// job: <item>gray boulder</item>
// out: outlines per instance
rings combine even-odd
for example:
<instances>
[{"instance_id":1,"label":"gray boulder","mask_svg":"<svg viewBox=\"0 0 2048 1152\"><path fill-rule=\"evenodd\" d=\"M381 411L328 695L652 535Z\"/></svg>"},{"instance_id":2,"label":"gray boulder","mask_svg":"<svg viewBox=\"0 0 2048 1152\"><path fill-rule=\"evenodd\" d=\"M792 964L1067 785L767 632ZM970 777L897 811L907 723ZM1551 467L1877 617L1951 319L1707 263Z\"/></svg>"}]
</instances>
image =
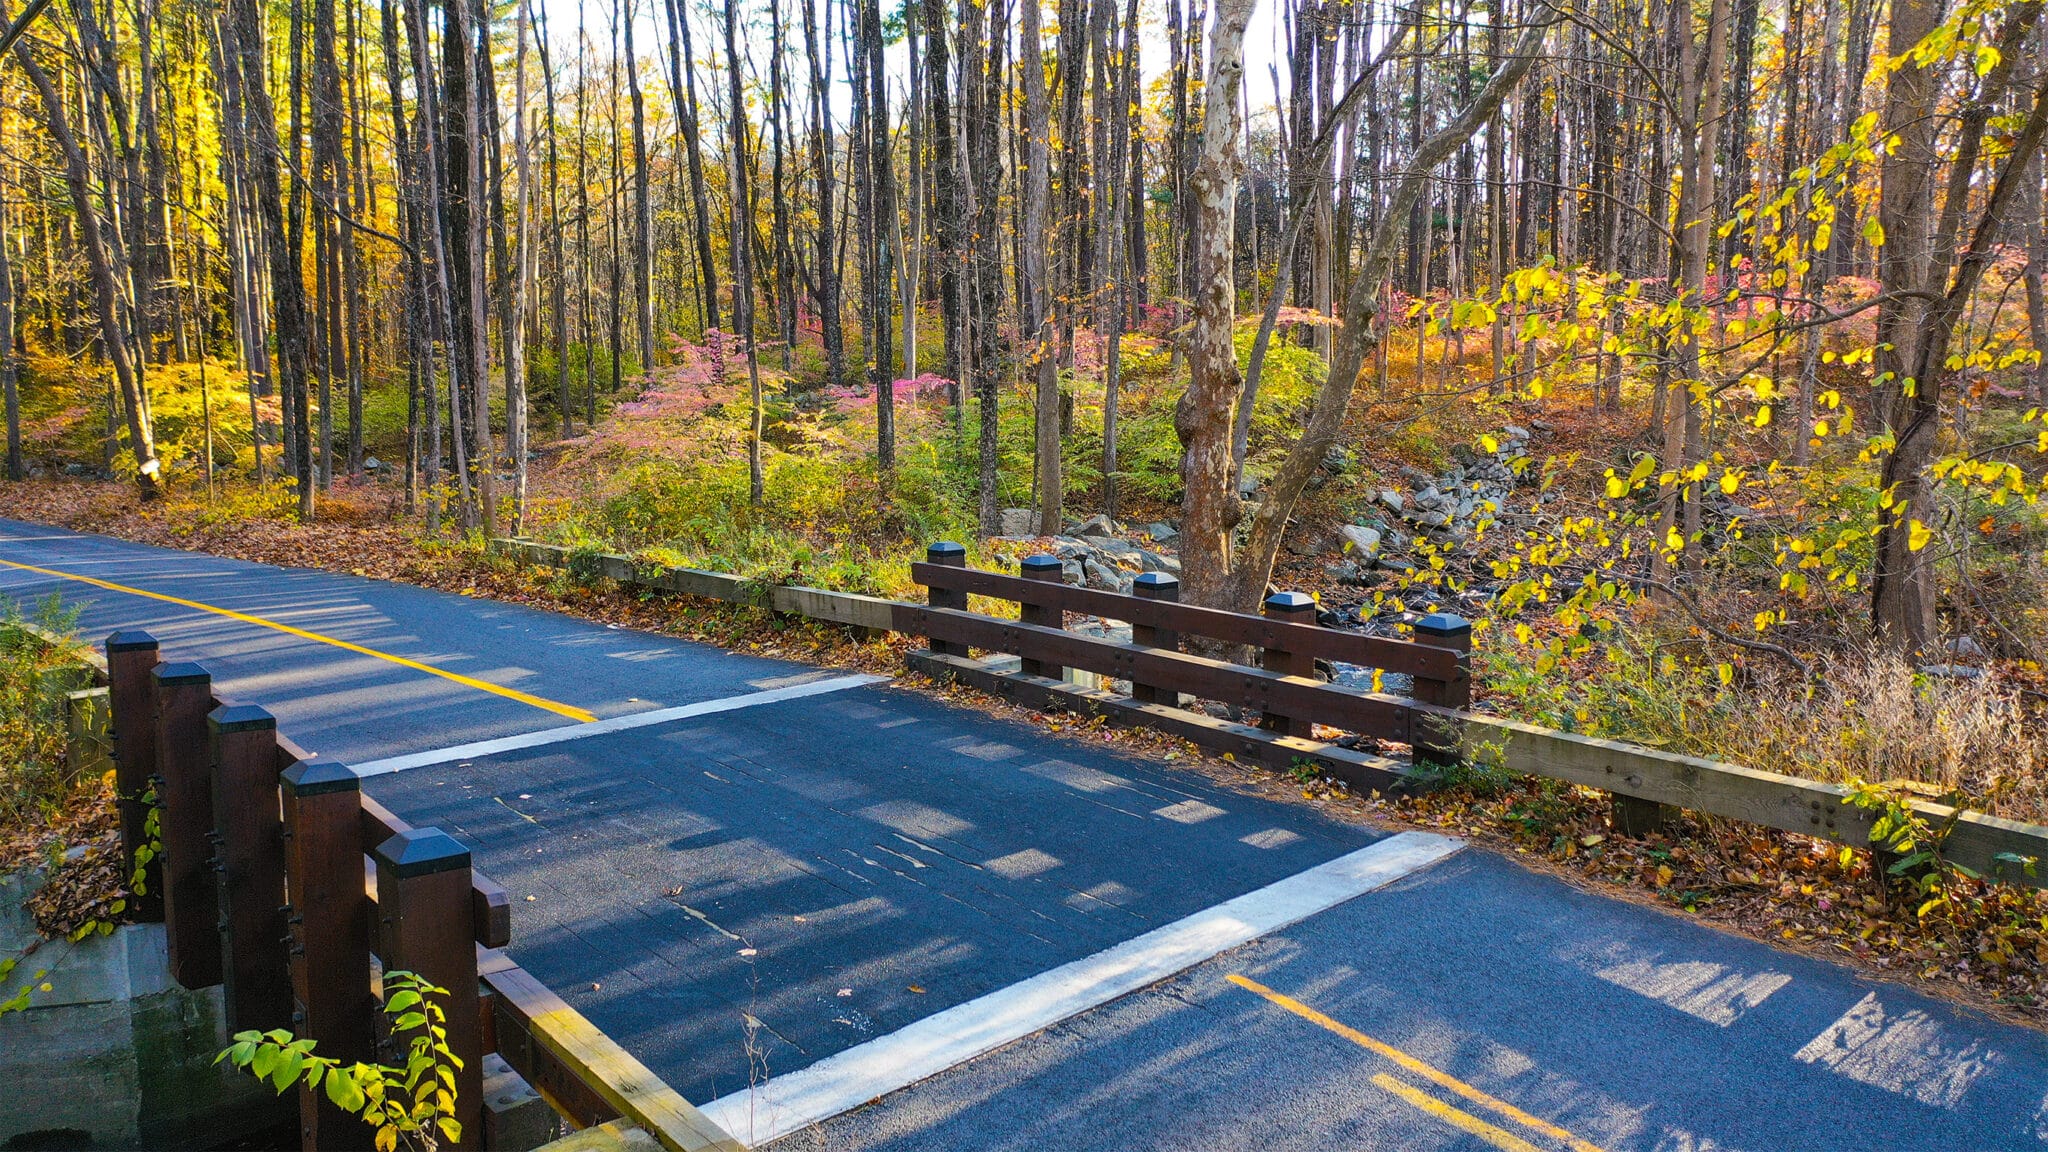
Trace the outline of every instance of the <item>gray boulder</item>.
<instances>
[{"instance_id":1,"label":"gray boulder","mask_svg":"<svg viewBox=\"0 0 2048 1152\"><path fill-rule=\"evenodd\" d=\"M1087 537L1114 537L1114 524L1104 515L1098 514L1088 518L1070 531L1072 535Z\"/></svg>"},{"instance_id":2,"label":"gray boulder","mask_svg":"<svg viewBox=\"0 0 2048 1152\"><path fill-rule=\"evenodd\" d=\"M999 512L999 534L1006 537L1024 537L1034 535L1037 518L1035 510L1020 508L1005 508Z\"/></svg>"},{"instance_id":3,"label":"gray boulder","mask_svg":"<svg viewBox=\"0 0 2048 1152\"><path fill-rule=\"evenodd\" d=\"M1121 582L1118 578L1116 570L1090 557L1082 562L1087 585L1106 591L1116 592L1122 590Z\"/></svg>"},{"instance_id":4,"label":"gray boulder","mask_svg":"<svg viewBox=\"0 0 2048 1152\"><path fill-rule=\"evenodd\" d=\"M1375 528L1353 525L1346 525L1339 528L1339 534L1344 543L1347 554L1368 562L1378 557L1382 544L1382 533Z\"/></svg>"}]
</instances>

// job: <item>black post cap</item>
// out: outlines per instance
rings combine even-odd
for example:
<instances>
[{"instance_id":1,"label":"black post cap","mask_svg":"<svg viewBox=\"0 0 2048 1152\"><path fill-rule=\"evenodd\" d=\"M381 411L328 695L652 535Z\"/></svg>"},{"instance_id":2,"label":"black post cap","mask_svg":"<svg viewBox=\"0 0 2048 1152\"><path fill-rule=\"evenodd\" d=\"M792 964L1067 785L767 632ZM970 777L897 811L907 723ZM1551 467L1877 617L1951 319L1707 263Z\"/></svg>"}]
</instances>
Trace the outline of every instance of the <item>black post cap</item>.
<instances>
[{"instance_id":1,"label":"black post cap","mask_svg":"<svg viewBox=\"0 0 2048 1152\"><path fill-rule=\"evenodd\" d=\"M1430 613L1415 622L1414 627L1416 634L1439 638L1453 638L1469 636L1472 630L1471 622L1459 615L1450 613Z\"/></svg>"},{"instance_id":2,"label":"black post cap","mask_svg":"<svg viewBox=\"0 0 2048 1152\"><path fill-rule=\"evenodd\" d=\"M352 769L337 761L327 760L297 761L280 774L280 784L296 797L303 797L345 791L360 791L360 779Z\"/></svg>"},{"instance_id":3,"label":"black post cap","mask_svg":"<svg viewBox=\"0 0 2048 1152\"><path fill-rule=\"evenodd\" d=\"M471 862L470 852L451 836L435 827L412 828L396 834L376 847L375 856L380 864L389 865L398 878L405 879L469 867Z\"/></svg>"},{"instance_id":4,"label":"black post cap","mask_svg":"<svg viewBox=\"0 0 2048 1152\"><path fill-rule=\"evenodd\" d=\"M203 665L191 662L171 662L157 665L151 673L158 685L164 687L197 685L211 682L211 675Z\"/></svg>"},{"instance_id":5,"label":"black post cap","mask_svg":"<svg viewBox=\"0 0 2048 1152\"><path fill-rule=\"evenodd\" d=\"M927 551L927 561L934 563L963 563L967 551L962 544L950 541L939 541L929 544Z\"/></svg>"},{"instance_id":6,"label":"black post cap","mask_svg":"<svg viewBox=\"0 0 2048 1152\"><path fill-rule=\"evenodd\" d=\"M121 630L108 635L104 645L107 654L133 651L156 650L160 647L158 640L148 632L140 630Z\"/></svg>"},{"instance_id":7,"label":"black post cap","mask_svg":"<svg viewBox=\"0 0 2048 1152\"><path fill-rule=\"evenodd\" d=\"M1063 571L1063 563L1058 557L1045 553L1039 553L1024 558L1020 563L1021 572L1028 577L1036 577L1050 574L1057 575Z\"/></svg>"},{"instance_id":8,"label":"black post cap","mask_svg":"<svg viewBox=\"0 0 2048 1152\"><path fill-rule=\"evenodd\" d=\"M221 705L208 714L209 727L217 733L226 733L259 730L276 730L276 718L264 708L254 705Z\"/></svg>"},{"instance_id":9,"label":"black post cap","mask_svg":"<svg viewBox=\"0 0 2048 1152\"><path fill-rule=\"evenodd\" d=\"M1313 612L1316 603L1312 596L1300 592L1285 591L1272 593L1263 603L1268 612L1291 614Z\"/></svg>"},{"instance_id":10,"label":"black post cap","mask_svg":"<svg viewBox=\"0 0 2048 1152\"><path fill-rule=\"evenodd\" d=\"M1179 579L1170 573L1154 571L1150 571L1137 575L1133 584L1134 593L1141 596L1160 596L1177 593L1180 585Z\"/></svg>"}]
</instances>

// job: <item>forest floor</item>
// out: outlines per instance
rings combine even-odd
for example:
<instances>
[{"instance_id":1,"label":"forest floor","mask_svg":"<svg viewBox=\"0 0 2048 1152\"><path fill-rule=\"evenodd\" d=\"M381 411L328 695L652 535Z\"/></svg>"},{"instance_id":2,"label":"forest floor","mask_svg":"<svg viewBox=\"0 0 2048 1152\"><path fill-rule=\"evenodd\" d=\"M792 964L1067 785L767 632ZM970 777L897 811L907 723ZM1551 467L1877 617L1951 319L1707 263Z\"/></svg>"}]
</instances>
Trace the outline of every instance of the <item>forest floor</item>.
<instances>
[{"instance_id":1,"label":"forest floor","mask_svg":"<svg viewBox=\"0 0 2048 1152\"><path fill-rule=\"evenodd\" d=\"M1477 773L1421 795L1356 794L1328 780L1271 771L1209 756L1180 740L1023 709L961 687L906 680L963 703L1079 739L1107 742L1257 793L1307 805L1346 819L1451 832L1494 846L1539 869L1623 898L1684 912L1700 921L1808 954L1823 956L2039 1027L2048 1027L2048 897L2036 891L1955 878L1943 904L1924 911L1875 875L1868 852L1690 813L1658 835L1634 839L1614 830L1605 793L1540 780L1512 781ZM429 538L394 514L394 498L371 488L336 496L316 526L255 514L227 495L211 504L188 494L142 506L127 486L94 481L38 480L13 487L9 516L129 540L265 563L348 573L559 611L598 621L718 644L734 650L899 675L910 637L861 642L837 627L778 619L763 611L691 598L644 595L601 582L586 586L557 571L518 567L468 543ZM12 857L48 853L50 837L9 837Z\"/></svg>"}]
</instances>

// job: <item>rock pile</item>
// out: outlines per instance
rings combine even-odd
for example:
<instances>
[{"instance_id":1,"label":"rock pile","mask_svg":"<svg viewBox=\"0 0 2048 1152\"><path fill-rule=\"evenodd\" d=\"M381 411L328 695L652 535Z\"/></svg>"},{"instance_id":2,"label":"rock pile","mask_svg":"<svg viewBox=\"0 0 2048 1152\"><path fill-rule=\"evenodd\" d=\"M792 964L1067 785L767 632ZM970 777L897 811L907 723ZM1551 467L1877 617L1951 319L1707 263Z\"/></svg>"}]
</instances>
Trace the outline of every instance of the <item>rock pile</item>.
<instances>
[{"instance_id":1,"label":"rock pile","mask_svg":"<svg viewBox=\"0 0 2048 1152\"><path fill-rule=\"evenodd\" d=\"M1030 510L1013 508L1001 511L1002 534L994 540L1040 544L1038 549L1061 559L1064 583L1129 594L1137 576L1146 571L1159 571L1178 575L1182 567L1176 555L1159 549L1179 534L1171 525L1156 522L1138 529L1155 547L1147 547L1122 537L1133 533L1101 515L1067 525L1064 533L1047 537L1034 536L1029 530L1037 515Z\"/></svg>"},{"instance_id":2,"label":"rock pile","mask_svg":"<svg viewBox=\"0 0 2048 1152\"><path fill-rule=\"evenodd\" d=\"M1518 480L1510 462L1526 453L1531 430L1509 424L1493 453L1482 453L1462 444L1451 448L1452 465L1437 476L1405 466L1398 473L1409 489L1382 488L1373 499L1376 507L1356 524L1339 528L1340 555L1326 566L1326 573L1341 583L1371 584L1370 571L1411 572L1416 565L1402 555L1419 535L1432 541L1440 550L1453 549L1470 539L1477 521L1514 519L1505 513Z\"/></svg>"}]
</instances>

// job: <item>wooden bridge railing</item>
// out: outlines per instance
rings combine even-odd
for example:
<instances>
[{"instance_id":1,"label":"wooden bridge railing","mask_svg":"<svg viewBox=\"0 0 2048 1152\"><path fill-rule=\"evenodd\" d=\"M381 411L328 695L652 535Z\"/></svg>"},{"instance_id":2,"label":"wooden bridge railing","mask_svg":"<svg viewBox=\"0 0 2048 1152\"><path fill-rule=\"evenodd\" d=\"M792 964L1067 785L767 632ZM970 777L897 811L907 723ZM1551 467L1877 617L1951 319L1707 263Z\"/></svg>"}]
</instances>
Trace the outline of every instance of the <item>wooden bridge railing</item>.
<instances>
[{"instance_id":1,"label":"wooden bridge railing","mask_svg":"<svg viewBox=\"0 0 2048 1152\"><path fill-rule=\"evenodd\" d=\"M912 578L929 589L927 605L895 604L893 628L927 638L929 649L909 657L914 667L1038 706L1072 710L1173 732L1211 748L1284 767L1307 761L1356 786L1387 790L1418 786L1415 761L1486 760L1517 774L1542 776L1606 790L1616 797L1617 826L1642 832L1681 807L1859 846L1867 845L1877 813L1847 804L1843 786L1538 727L1471 711L1470 626L1457 616L1431 615L1416 621L1414 642L1371 637L1316 626L1311 599L1294 593L1276 593L1258 616L1178 604L1174 578L1154 572L1139 577L1131 595L1066 586L1052 557L1027 558L1021 577L967 569L962 546L941 542L912 568ZM2048 888L2048 828L1914 801L1936 825L1955 817L1944 844L1944 857L1988 877ZM1407 696L1345 688L1313 678L1316 659L1338 660L1409 675L1414 687ZM1412 746L1407 761L1315 739L1317 725ZM1064 630L1064 613L1071 611L1131 623L1132 640L1120 641ZM1183 693L1259 712L1259 727L1231 723L1179 707ZM1181 650L1189 635L1257 651L1258 667ZM1062 683L1067 667L1130 682L1129 695ZM1020 604L1018 620L969 611L970 594ZM970 649L1016 655L1023 663L1014 673L970 657Z\"/></svg>"},{"instance_id":2,"label":"wooden bridge railing","mask_svg":"<svg viewBox=\"0 0 2048 1152\"><path fill-rule=\"evenodd\" d=\"M124 850L131 871L139 849L152 844L137 918L165 923L173 977L189 989L222 985L229 1031L283 1029L315 1040L322 1055L351 1060L374 1060L381 1039L380 972L404 968L447 990L449 1045L461 1060L456 1097L464 1150L493 1146L483 1101L483 1056L495 1051L569 1121L581 1128L623 1118L674 1151L741 1147L500 950L510 940L510 900L505 890L474 870L468 849L437 828L414 828L362 793L359 778L345 765L310 754L282 736L267 709L220 699L201 664L162 661L155 637L128 630L106 640L107 693ZM301 1142L305 1149L362 1147L369 1130L313 1092L301 1089Z\"/></svg>"}]
</instances>

